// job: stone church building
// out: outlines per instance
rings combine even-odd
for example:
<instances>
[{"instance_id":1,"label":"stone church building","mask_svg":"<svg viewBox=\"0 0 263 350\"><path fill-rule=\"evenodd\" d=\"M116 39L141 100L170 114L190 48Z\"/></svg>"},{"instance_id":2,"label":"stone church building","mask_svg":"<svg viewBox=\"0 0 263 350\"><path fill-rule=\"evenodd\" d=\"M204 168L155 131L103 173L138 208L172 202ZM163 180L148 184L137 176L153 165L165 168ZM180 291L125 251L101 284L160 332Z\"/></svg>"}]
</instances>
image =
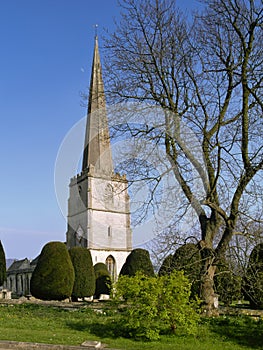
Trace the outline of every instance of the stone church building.
<instances>
[{"instance_id":1,"label":"stone church building","mask_svg":"<svg viewBox=\"0 0 263 350\"><path fill-rule=\"evenodd\" d=\"M113 279L117 278L121 268L132 248L132 234L130 226L130 204L128 192L128 183L125 176L114 172L111 150L109 129L106 108L106 102L98 44L98 39L96 35L90 83L85 139L83 151L82 171L71 179L69 184L68 217L66 239L67 247L81 246L90 250L94 265L99 262L105 263ZM31 276L36 264L36 259L31 262L26 258L13 263L7 271L7 280L6 287L17 295L25 295L29 293Z\"/></svg>"},{"instance_id":2,"label":"stone church building","mask_svg":"<svg viewBox=\"0 0 263 350\"><path fill-rule=\"evenodd\" d=\"M30 282L32 275L37 263L37 258L31 261L29 259L25 258L26 259L19 260L15 260L10 266L7 271L7 280L4 286L5 288L13 293L18 296L25 295L29 295L30 293Z\"/></svg>"},{"instance_id":3,"label":"stone church building","mask_svg":"<svg viewBox=\"0 0 263 350\"><path fill-rule=\"evenodd\" d=\"M116 278L120 270L132 248L132 237L130 225L130 205L128 191L128 183L125 176L122 176L114 172L112 158L104 89L101 65L98 46L98 39L96 36L93 60L89 94L87 123L83 155L82 172L70 180L70 194L68 204L68 220L67 243L68 248L75 246L82 246L90 250L94 265L98 262L105 262L112 277Z\"/></svg>"}]
</instances>

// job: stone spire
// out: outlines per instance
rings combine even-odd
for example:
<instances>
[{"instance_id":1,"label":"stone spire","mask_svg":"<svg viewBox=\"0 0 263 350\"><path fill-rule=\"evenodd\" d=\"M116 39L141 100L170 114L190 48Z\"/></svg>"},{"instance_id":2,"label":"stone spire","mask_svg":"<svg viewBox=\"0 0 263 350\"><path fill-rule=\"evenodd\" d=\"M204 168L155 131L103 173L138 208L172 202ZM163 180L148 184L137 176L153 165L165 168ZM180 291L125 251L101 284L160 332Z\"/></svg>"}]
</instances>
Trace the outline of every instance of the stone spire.
<instances>
[{"instance_id":1,"label":"stone spire","mask_svg":"<svg viewBox=\"0 0 263 350\"><path fill-rule=\"evenodd\" d=\"M108 123L106 111L106 103L102 75L102 71L98 46L98 38L96 34L95 43L91 76L89 93L88 110L86 130L83 158L82 171L84 171L93 167L95 173L109 175L113 172L113 168Z\"/></svg>"}]
</instances>

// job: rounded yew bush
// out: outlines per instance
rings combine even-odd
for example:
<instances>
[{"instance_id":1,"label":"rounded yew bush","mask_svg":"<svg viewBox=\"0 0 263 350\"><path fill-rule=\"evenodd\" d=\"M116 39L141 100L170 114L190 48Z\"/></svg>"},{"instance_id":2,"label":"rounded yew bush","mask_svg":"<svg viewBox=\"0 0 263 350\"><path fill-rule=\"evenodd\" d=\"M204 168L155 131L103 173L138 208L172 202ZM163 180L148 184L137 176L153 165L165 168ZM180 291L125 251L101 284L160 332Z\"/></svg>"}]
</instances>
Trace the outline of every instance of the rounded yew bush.
<instances>
[{"instance_id":1,"label":"rounded yew bush","mask_svg":"<svg viewBox=\"0 0 263 350\"><path fill-rule=\"evenodd\" d=\"M140 248L139 248L132 250L130 254L128 256L120 272L120 275L135 276L137 272L141 271L144 275L149 276L155 276L154 271L152 263L150 259L150 256L148 251L144 249Z\"/></svg>"},{"instance_id":2,"label":"rounded yew bush","mask_svg":"<svg viewBox=\"0 0 263 350\"><path fill-rule=\"evenodd\" d=\"M38 299L47 300L63 300L71 297L74 281L74 269L67 249L64 243L60 242L48 242L43 248L41 252L35 269L32 275L30 289L31 287L31 294Z\"/></svg>"},{"instance_id":3,"label":"rounded yew bush","mask_svg":"<svg viewBox=\"0 0 263 350\"><path fill-rule=\"evenodd\" d=\"M112 282L110 276L109 272L107 268L106 264L102 263L98 263L94 265L94 270L96 279L95 298L99 298L101 294L103 294L110 295Z\"/></svg>"},{"instance_id":4,"label":"rounded yew bush","mask_svg":"<svg viewBox=\"0 0 263 350\"><path fill-rule=\"evenodd\" d=\"M2 286L6 279L6 261L4 249L3 248L1 240L0 242L0 286Z\"/></svg>"},{"instance_id":5,"label":"rounded yew bush","mask_svg":"<svg viewBox=\"0 0 263 350\"><path fill-rule=\"evenodd\" d=\"M256 245L252 251L249 260L246 272L242 282L242 287L245 299L249 301L252 307L257 308L263 308L263 243L259 243L261 244Z\"/></svg>"},{"instance_id":6,"label":"rounded yew bush","mask_svg":"<svg viewBox=\"0 0 263 350\"><path fill-rule=\"evenodd\" d=\"M81 247L74 247L69 250L69 252L74 269L75 277L74 284L72 294L72 299L75 300L79 298L89 297L94 295L95 289L95 274L90 251L88 249Z\"/></svg>"},{"instance_id":7,"label":"rounded yew bush","mask_svg":"<svg viewBox=\"0 0 263 350\"><path fill-rule=\"evenodd\" d=\"M197 245L193 243L186 243L178 248L175 253L173 257L172 264L173 269L184 272L185 276L187 276L192 285L191 290L193 296L199 294L200 288L200 277L202 265L202 260L200 251Z\"/></svg>"},{"instance_id":8,"label":"rounded yew bush","mask_svg":"<svg viewBox=\"0 0 263 350\"><path fill-rule=\"evenodd\" d=\"M173 255L171 254L164 259L162 264L159 270L158 274L159 276L163 276L171 273L174 269L173 259Z\"/></svg>"},{"instance_id":9,"label":"rounded yew bush","mask_svg":"<svg viewBox=\"0 0 263 350\"><path fill-rule=\"evenodd\" d=\"M234 269L231 265L230 261L228 261L224 258L221 258L217 263L214 279L214 287L215 291L219 296L220 302L223 302L227 307L233 302L239 300L241 297L241 277L234 273Z\"/></svg>"}]
</instances>

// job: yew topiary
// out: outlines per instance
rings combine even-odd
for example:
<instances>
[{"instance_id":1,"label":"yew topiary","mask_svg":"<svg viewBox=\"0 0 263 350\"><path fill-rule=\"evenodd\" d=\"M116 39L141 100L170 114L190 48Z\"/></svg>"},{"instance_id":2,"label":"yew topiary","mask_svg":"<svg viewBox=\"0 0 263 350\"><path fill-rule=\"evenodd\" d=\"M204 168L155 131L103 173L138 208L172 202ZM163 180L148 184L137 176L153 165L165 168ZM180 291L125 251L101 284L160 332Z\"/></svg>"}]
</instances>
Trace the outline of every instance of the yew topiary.
<instances>
[{"instance_id":1,"label":"yew topiary","mask_svg":"<svg viewBox=\"0 0 263 350\"><path fill-rule=\"evenodd\" d=\"M254 247L251 253L248 264L246 272L242 282L242 286L245 299L249 301L252 307L257 308L263 308L263 242Z\"/></svg>"},{"instance_id":2,"label":"yew topiary","mask_svg":"<svg viewBox=\"0 0 263 350\"><path fill-rule=\"evenodd\" d=\"M94 268L95 278L99 277L100 275L105 274L105 273L109 275L109 272L107 268L106 264L105 264L101 262L94 264Z\"/></svg>"},{"instance_id":3,"label":"yew topiary","mask_svg":"<svg viewBox=\"0 0 263 350\"><path fill-rule=\"evenodd\" d=\"M69 250L69 252L74 269L75 277L74 284L72 294L72 300L76 300L79 298L89 297L94 295L95 289L95 274L90 251L88 249L81 247L74 247Z\"/></svg>"},{"instance_id":4,"label":"yew topiary","mask_svg":"<svg viewBox=\"0 0 263 350\"><path fill-rule=\"evenodd\" d=\"M135 276L137 272L141 272L142 273L146 276L155 276L154 271L152 263L150 259L150 256L148 251L144 249L140 248L139 248L132 250L130 254L128 256L120 272L120 275Z\"/></svg>"},{"instance_id":5,"label":"yew topiary","mask_svg":"<svg viewBox=\"0 0 263 350\"><path fill-rule=\"evenodd\" d=\"M235 270L231 266L230 262L223 258L217 262L217 264L214 279L214 285L215 291L219 296L220 301L223 302L227 307L233 302L239 300L241 297L241 277L237 275L233 272Z\"/></svg>"},{"instance_id":6,"label":"yew topiary","mask_svg":"<svg viewBox=\"0 0 263 350\"><path fill-rule=\"evenodd\" d=\"M99 298L101 294L103 294L110 295L111 291L111 286L112 284L109 272L107 268L106 264L102 263L98 263L94 265L94 269L96 281L95 296L97 298Z\"/></svg>"},{"instance_id":7,"label":"yew topiary","mask_svg":"<svg viewBox=\"0 0 263 350\"><path fill-rule=\"evenodd\" d=\"M178 271L183 271L188 278L192 285L191 289L192 293L192 296L199 295L200 287L200 277L202 264L201 260L201 255L198 246L192 243L186 243L178 248L175 253L173 257L172 263L172 267Z\"/></svg>"},{"instance_id":8,"label":"yew topiary","mask_svg":"<svg viewBox=\"0 0 263 350\"><path fill-rule=\"evenodd\" d=\"M67 249L64 243L60 242L48 242L43 248L41 252L35 269L33 272L31 280L31 294L38 299L47 300L63 300L71 297L74 283L74 269Z\"/></svg>"},{"instance_id":9,"label":"yew topiary","mask_svg":"<svg viewBox=\"0 0 263 350\"><path fill-rule=\"evenodd\" d=\"M158 275L161 276L169 274L174 270L173 261L173 256L174 255L170 254L164 260L159 270Z\"/></svg>"},{"instance_id":10,"label":"yew topiary","mask_svg":"<svg viewBox=\"0 0 263 350\"><path fill-rule=\"evenodd\" d=\"M3 248L1 240L0 242L0 286L2 286L6 279L6 261L4 249Z\"/></svg>"}]
</instances>

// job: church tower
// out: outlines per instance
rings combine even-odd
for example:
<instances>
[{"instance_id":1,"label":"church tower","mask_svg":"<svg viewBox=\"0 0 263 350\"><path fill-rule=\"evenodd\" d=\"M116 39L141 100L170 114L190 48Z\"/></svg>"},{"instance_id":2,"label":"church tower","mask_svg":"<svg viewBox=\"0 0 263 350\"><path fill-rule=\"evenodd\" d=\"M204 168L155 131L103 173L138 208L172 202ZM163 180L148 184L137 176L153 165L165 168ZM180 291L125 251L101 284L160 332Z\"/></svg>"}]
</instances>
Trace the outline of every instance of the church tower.
<instances>
[{"instance_id":1,"label":"church tower","mask_svg":"<svg viewBox=\"0 0 263 350\"><path fill-rule=\"evenodd\" d=\"M125 175L122 176L114 172L111 152L110 137L106 109L106 104L97 36L96 35L90 84L86 130L83 156L82 171L70 180L70 191L68 203L68 220L67 243L68 248L75 246L82 246L90 250L94 265L99 262L105 263L112 277L115 278L119 275L120 270L132 248L132 237L130 225L130 205L128 191L127 192L128 184Z\"/></svg>"}]
</instances>

